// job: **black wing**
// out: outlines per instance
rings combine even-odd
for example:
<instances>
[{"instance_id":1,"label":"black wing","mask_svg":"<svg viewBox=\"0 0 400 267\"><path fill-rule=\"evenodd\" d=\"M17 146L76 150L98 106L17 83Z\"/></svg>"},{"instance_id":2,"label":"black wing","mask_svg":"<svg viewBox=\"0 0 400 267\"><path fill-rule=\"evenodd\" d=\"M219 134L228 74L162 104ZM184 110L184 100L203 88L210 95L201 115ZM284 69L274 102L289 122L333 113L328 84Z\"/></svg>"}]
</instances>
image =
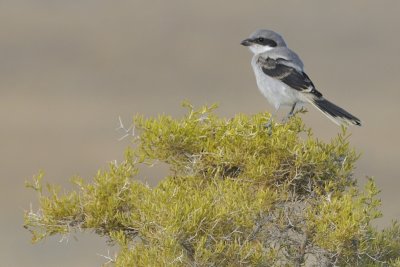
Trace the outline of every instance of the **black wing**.
<instances>
[{"instance_id":1,"label":"black wing","mask_svg":"<svg viewBox=\"0 0 400 267\"><path fill-rule=\"evenodd\" d=\"M267 75L271 77L279 80L296 90L301 91L306 93L310 93L318 97L322 97L322 94L316 90L316 89L310 78L304 72L300 72L294 68L285 64L286 60L281 58L275 59L269 58L265 59L260 57L258 62L261 66L262 71Z\"/></svg>"}]
</instances>

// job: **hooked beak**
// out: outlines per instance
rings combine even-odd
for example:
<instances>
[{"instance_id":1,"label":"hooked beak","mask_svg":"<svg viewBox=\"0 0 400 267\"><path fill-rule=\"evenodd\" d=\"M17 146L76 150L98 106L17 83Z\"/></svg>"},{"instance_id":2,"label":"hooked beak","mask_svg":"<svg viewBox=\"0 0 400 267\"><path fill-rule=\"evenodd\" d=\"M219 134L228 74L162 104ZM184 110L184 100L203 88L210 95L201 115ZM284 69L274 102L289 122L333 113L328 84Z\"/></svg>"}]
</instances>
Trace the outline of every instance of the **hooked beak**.
<instances>
[{"instance_id":1,"label":"hooked beak","mask_svg":"<svg viewBox=\"0 0 400 267\"><path fill-rule=\"evenodd\" d=\"M253 44L251 43L253 43L251 39L248 38L248 39L243 40L241 43L241 45L245 46L249 46Z\"/></svg>"}]
</instances>

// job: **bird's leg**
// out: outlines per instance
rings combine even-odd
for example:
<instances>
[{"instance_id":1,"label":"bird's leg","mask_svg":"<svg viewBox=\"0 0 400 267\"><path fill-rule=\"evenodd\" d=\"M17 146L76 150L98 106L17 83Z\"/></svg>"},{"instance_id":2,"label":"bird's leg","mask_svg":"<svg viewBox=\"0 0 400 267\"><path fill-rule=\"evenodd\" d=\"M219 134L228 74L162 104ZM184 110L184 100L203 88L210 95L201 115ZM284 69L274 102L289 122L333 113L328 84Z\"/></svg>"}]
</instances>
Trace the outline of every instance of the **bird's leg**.
<instances>
[{"instance_id":1,"label":"bird's leg","mask_svg":"<svg viewBox=\"0 0 400 267\"><path fill-rule=\"evenodd\" d=\"M272 113L271 114L271 115L267 122L264 126L265 126L265 128L269 129L269 133L271 134L272 128L272 120L274 116L275 116L279 109L279 106L278 106L274 109L276 110Z\"/></svg>"},{"instance_id":2,"label":"bird's leg","mask_svg":"<svg viewBox=\"0 0 400 267\"><path fill-rule=\"evenodd\" d=\"M297 104L297 102L295 102L292 106L292 107L290 111L283 120L284 123L288 121L294 114L295 109Z\"/></svg>"},{"instance_id":3,"label":"bird's leg","mask_svg":"<svg viewBox=\"0 0 400 267\"><path fill-rule=\"evenodd\" d=\"M291 116L293 116L295 108L296 108L297 102L295 102L292 107L288 115Z\"/></svg>"}]
</instances>

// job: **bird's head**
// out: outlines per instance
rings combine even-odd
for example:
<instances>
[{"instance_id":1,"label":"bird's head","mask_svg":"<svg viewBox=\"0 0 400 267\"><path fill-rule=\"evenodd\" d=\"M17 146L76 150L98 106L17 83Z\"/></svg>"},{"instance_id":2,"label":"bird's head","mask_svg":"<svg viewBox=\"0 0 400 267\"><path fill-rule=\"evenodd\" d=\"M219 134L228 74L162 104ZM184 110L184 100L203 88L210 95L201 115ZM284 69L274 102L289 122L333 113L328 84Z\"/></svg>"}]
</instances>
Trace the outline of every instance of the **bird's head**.
<instances>
[{"instance_id":1,"label":"bird's head","mask_svg":"<svg viewBox=\"0 0 400 267\"><path fill-rule=\"evenodd\" d=\"M263 53L277 47L286 47L286 44L282 36L275 32L271 30L264 29L260 29L251 34L249 38L246 39L241 42L241 45L246 46L255 54L258 54Z\"/></svg>"}]
</instances>

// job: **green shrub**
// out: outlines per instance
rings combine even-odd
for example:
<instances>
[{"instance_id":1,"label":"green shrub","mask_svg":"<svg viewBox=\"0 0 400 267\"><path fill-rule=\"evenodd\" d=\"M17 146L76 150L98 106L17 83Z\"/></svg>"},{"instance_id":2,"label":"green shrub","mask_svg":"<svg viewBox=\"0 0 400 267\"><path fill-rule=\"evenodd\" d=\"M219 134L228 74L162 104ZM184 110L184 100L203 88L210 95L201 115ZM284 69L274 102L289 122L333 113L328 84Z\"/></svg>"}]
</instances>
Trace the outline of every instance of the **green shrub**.
<instances>
[{"instance_id":1,"label":"green shrub","mask_svg":"<svg viewBox=\"0 0 400 267\"><path fill-rule=\"evenodd\" d=\"M128 148L123 162L110 164L108 170L99 171L89 184L78 178L72 179L77 189L69 193L61 193L55 186L47 185L47 193L42 192L42 173L27 185L39 192L39 210L25 212L25 227L32 231L34 243L53 234L67 235L74 231L91 230L102 236L107 236L112 244L118 245L120 250L114 261L115 266L388 266L400 266L400 226L396 223L381 232L371 225L371 221L381 216L379 211L380 201L376 196L379 192L371 178L363 191L359 189L352 174L358 155L349 147L348 136L345 129L330 143L325 143L312 136L311 129L306 129L298 115L284 124L274 123L270 131L264 127L271 114L238 115L231 119L218 118L213 112L215 107L206 107L196 110L186 103L189 112L181 119L175 119L168 116L146 119L139 116L134 119L134 124L139 134L132 148ZM169 165L170 171L156 187L151 188L138 180L138 166L163 162Z\"/></svg>"}]
</instances>

